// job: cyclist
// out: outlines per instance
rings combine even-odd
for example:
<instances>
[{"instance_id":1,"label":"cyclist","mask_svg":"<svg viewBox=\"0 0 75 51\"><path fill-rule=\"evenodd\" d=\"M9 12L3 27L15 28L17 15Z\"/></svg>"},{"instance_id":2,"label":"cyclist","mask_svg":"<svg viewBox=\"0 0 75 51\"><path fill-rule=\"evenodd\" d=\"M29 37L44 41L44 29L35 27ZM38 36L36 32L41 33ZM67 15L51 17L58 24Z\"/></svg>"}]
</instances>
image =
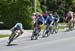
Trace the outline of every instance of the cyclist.
<instances>
[{"instance_id":1,"label":"cyclist","mask_svg":"<svg viewBox=\"0 0 75 51\"><path fill-rule=\"evenodd\" d=\"M54 18L54 26L55 28L53 29L58 29L58 23L60 19L59 15L56 13L58 12L54 12L53 16Z\"/></svg>"},{"instance_id":2,"label":"cyclist","mask_svg":"<svg viewBox=\"0 0 75 51\"><path fill-rule=\"evenodd\" d=\"M41 31L41 27L43 26L40 25L44 24L44 19L41 13L40 16L39 14L37 19L36 20L36 24L38 25L39 33Z\"/></svg>"},{"instance_id":3,"label":"cyclist","mask_svg":"<svg viewBox=\"0 0 75 51\"><path fill-rule=\"evenodd\" d=\"M34 24L34 28L31 38L31 40L33 40L35 36L35 41L38 37L39 36L40 36L41 27L43 27L40 25L44 24L44 19L42 15L43 14L36 14L35 18L35 22L32 24ZM37 17L36 18L36 16L37 16Z\"/></svg>"},{"instance_id":4,"label":"cyclist","mask_svg":"<svg viewBox=\"0 0 75 51\"><path fill-rule=\"evenodd\" d=\"M58 16L57 12L54 12L53 18L54 16L54 21L58 23L60 19L59 14Z\"/></svg>"},{"instance_id":5,"label":"cyclist","mask_svg":"<svg viewBox=\"0 0 75 51\"><path fill-rule=\"evenodd\" d=\"M44 13L43 12L43 16L46 21L47 15L48 17L48 12Z\"/></svg>"},{"instance_id":6,"label":"cyclist","mask_svg":"<svg viewBox=\"0 0 75 51\"><path fill-rule=\"evenodd\" d=\"M72 30L73 24L73 12L71 11L70 10L67 14L66 20L68 21L68 27L69 29L67 30Z\"/></svg>"},{"instance_id":7,"label":"cyclist","mask_svg":"<svg viewBox=\"0 0 75 51\"><path fill-rule=\"evenodd\" d=\"M15 33L14 32L19 30L20 31L20 35L19 33L15 38L15 39L21 35L22 33L23 35L23 27L22 23L17 22L15 26L11 29L12 33L9 38L10 40L11 36Z\"/></svg>"},{"instance_id":8,"label":"cyclist","mask_svg":"<svg viewBox=\"0 0 75 51\"><path fill-rule=\"evenodd\" d=\"M45 19L46 29L51 28L52 29L53 28L54 18L51 12L47 17L46 21ZM46 33L50 32L48 31L50 30L46 30Z\"/></svg>"},{"instance_id":9,"label":"cyclist","mask_svg":"<svg viewBox=\"0 0 75 51\"><path fill-rule=\"evenodd\" d=\"M39 17L40 13L33 13L32 18L32 23L34 26L35 27L37 20Z\"/></svg>"}]
</instances>

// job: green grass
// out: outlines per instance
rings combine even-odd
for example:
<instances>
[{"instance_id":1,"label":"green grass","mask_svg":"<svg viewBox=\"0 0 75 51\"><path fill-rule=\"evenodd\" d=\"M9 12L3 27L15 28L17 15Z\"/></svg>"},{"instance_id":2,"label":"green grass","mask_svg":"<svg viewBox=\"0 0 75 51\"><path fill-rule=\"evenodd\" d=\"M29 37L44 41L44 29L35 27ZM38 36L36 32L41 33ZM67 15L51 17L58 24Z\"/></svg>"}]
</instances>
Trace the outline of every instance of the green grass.
<instances>
[{"instance_id":1,"label":"green grass","mask_svg":"<svg viewBox=\"0 0 75 51\"><path fill-rule=\"evenodd\" d=\"M63 29L67 27L65 26L59 26L59 29ZM44 27L46 26L42 26L42 29L46 28Z\"/></svg>"},{"instance_id":2,"label":"green grass","mask_svg":"<svg viewBox=\"0 0 75 51\"><path fill-rule=\"evenodd\" d=\"M59 29L63 29L67 27L66 26L59 26Z\"/></svg>"},{"instance_id":3,"label":"green grass","mask_svg":"<svg viewBox=\"0 0 75 51\"><path fill-rule=\"evenodd\" d=\"M7 37L10 35L4 35L0 34L0 38Z\"/></svg>"}]
</instances>

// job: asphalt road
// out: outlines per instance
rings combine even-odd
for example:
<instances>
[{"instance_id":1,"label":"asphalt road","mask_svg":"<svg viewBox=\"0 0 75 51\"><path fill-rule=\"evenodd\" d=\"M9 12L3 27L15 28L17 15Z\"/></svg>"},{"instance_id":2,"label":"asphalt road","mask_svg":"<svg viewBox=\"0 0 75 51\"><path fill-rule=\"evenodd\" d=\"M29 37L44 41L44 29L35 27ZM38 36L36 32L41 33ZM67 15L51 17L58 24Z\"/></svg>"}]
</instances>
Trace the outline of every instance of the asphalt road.
<instances>
[{"instance_id":1,"label":"asphalt road","mask_svg":"<svg viewBox=\"0 0 75 51\"><path fill-rule=\"evenodd\" d=\"M75 30L69 32L65 32L61 31L63 32L59 32L56 34L50 35L50 36L46 38L42 38L41 35L38 40L30 40L30 36L26 36L20 37L12 42L11 46L7 46L8 39L0 40L0 51L75 51Z\"/></svg>"}]
</instances>

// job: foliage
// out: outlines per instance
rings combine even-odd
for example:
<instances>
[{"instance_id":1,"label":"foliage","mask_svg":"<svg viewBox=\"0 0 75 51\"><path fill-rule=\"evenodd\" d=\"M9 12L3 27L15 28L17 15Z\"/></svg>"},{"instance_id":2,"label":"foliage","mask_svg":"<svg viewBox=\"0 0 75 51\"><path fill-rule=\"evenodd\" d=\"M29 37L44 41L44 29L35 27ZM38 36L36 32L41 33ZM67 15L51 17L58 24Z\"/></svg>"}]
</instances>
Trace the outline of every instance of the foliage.
<instances>
[{"instance_id":1,"label":"foliage","mask_svg":"<svg viewBox=\"0 0 75 51\"><path fill-rule=\"evenodd\" d=\"M0 21L3 21L5 23L1 26L0 24L0 28L6 28L6 29L10 28L16 24L16 21L18 21L22 23L25 29L31 29L32 27L31 21L32 21L31 15L32 13L32 4L31 0L0 0L0 12L1 18L0 16Z\"/></svg>"},{"instance_id":2,"label":"foliage","mask_svg":"<svg viewBox=\"0 0 75 51\"><path fill-rule=\"evenodd\" d=\"M56 11L61 17L61 18L65 17L67 12L70 10L74 12L75 12L75 0L40 0L42 11L43 9L43 12L47 11L51 11L55 12Z\"/></svg>"},{"instance_id":3,"label":"foliage","mask_svg":"<svg viewBox=\"0 0 75 51\"><path fill-rule=\"evenodd\" d=\"M10 35L6 35L0 34L0 38L7 37Z\"/></svg>"}]
</instances>

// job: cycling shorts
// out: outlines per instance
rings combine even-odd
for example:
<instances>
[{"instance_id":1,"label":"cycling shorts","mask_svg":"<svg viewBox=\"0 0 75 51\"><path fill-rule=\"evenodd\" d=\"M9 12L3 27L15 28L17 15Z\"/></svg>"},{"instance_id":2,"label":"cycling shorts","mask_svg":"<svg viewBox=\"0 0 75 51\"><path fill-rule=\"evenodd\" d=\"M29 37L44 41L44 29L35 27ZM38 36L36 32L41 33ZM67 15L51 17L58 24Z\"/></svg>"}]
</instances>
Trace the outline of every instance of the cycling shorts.
<instances>
[{"instance_id":1,"label":"cycling shorts","mask_svg":"<svg viewBox=\"0 0 75 51\"><path fill-rule=\"evenodd\" d=\"M58 21L56 20L58 19L54 19L54 22Z\"/></svg>"}]
</instances>

